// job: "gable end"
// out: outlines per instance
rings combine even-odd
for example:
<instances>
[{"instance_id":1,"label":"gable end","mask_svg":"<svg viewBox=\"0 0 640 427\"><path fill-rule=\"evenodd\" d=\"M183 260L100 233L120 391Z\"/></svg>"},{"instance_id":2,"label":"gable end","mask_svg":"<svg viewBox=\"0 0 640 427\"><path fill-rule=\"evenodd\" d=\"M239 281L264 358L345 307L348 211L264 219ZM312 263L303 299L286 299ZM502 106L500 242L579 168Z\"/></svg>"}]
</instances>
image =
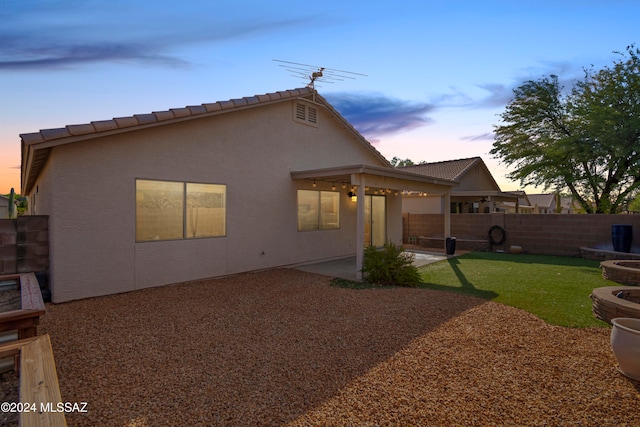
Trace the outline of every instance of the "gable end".
<instances>
[{"instance_id":1,"label":"gable end","mask_svg":"<svg viewBox=\"0 0 640 427\"><path fill-rule=\"evenodd\" d=\"M316 127L318 127L318 111L317 106L303 100L299 99L293 103L293 120L296 122Z\"/></svg>"}]
</instances>

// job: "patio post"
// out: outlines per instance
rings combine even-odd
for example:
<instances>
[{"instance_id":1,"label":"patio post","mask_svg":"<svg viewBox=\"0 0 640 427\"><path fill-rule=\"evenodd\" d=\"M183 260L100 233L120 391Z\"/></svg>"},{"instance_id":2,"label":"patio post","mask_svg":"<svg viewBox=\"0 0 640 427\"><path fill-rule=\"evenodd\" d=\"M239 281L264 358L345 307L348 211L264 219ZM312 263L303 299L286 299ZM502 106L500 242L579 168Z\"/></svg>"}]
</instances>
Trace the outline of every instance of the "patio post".
<instances>
[{"instance_id":1,"label":"patio post","mask_svg":"<svg viewBox=\"0 0 640 427\"><path fill-rule=\"evenodd\" d=\"M447 237L451 237L451 204L450 191L448 188L443 195L444 199L443 214L444 212L444 234L445 240Z\"/></svg>"},{"instance_id":2,"label":"patio post","mask_svg":"<svg viewBox=\"0 0 640 427\"><path fill-rule=\"evenodd\" d=\"M360 174L359 177L359 183L357 189L357 206L356 213L357 217L356 224L356 278L361 281L362 277L362 272L364 256L364 246L365 224L365 182L364 175Z\"/></svg>"}]
</instances>

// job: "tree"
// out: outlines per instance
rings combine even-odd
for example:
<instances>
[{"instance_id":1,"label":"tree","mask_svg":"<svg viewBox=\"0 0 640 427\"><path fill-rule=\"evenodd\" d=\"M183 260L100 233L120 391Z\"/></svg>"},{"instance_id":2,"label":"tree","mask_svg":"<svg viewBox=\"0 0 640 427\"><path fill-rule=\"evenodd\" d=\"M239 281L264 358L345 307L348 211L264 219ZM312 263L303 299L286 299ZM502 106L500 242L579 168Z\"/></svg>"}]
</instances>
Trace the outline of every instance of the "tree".
<instances>
[{"instance_id":1,"label":"tree","mask_svg":"<svg viewBox=\"0 0 640 427\"><path fill-rule=\"evenodd\" d=\"M412 160L408 159L402 160L401 159L397 157L393 157L391 161L390 162L393 167L412 166L415 164Z\"/></svg>"},{"instance_id":2,"label":"tree","mask_svg":"<svg viewBox=\"0 0 640 427\"><path fill-rule=\"evenodd\" d=\"M15 201L15 193L14 188L11 188L11 189L8 201L8 217L10 218L14 218L15 216L15 208L16 210Z\"/></svg>"},{"instance_id":3,"label":"tree","mask_svg":"<svg viewBox=\"0 0 640 427\"><path fill-rule=\"evenodd\" d=\"M587 213L617 213L629 200L630 196L640 185L640 50L631 45L627 47L627 55L618 52L623 58L596 72L593 68L584 70L584 79L577 81L569 93L564 91L555 75L527 82L514 90L514 97L501 115L502 124L494 126L496 138L490 153L499 157L506 164L516 168L508 177L520 181L521 185L543 186L547 189L554 187L556 191L568 190Z\"/></svg>"},{"instance_id":4,"label":"tree","mask_svg":"<svg viewBox=\"0 0 640 427\"><path fill-rule=\"evenodd\" d=\"M636 213L640 212L640 194L639 192L632 200L629 204L628 208L629 212L633 212Z\"/></svg>"}]
</instances>

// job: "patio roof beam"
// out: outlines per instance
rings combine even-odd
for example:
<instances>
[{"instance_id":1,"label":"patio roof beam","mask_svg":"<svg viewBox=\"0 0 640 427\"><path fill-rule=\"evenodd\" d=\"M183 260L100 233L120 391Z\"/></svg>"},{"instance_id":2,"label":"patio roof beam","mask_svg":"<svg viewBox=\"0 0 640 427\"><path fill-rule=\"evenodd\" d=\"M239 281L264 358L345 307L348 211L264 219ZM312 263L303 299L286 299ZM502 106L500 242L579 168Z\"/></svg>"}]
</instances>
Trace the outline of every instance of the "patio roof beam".
<instances>
[{"instance_id":1,"label":"patio roof beam","mask_svg":"<svg viewBox=\"0 0 640 427\"><path fill-rule=\"evenodd\" d=\"M354 177L363 174L367 176L367 185L382 188L384 187L396 190L409 190L439 192L441 195L450 188L458 185L459 183L455 181L426 176L418 174L402 171L387 167L367 165L352 165L347 166L301 171L291 171L292 178L297 180L302 179L310 179L330 181L338 181L349 179L352 185L359 185L354 181Z\"/></svg>"}]
</instances>

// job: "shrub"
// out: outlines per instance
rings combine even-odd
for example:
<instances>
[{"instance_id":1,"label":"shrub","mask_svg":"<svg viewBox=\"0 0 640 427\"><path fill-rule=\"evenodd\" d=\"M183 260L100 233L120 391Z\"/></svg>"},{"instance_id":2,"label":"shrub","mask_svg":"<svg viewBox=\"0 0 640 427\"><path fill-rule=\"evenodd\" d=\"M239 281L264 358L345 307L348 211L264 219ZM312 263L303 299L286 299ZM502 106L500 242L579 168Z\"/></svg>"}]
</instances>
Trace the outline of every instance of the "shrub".
<instances>
[{"instance_id":1,"label":"shrub","mask_svg":"<svg viewBox=\"0 0 640 427\"><path fill-rule=\"evenodd\" d=\"M378 285L385 286L385 285L415 287L422 283L418 269L413 265L414 255L403 251L403 246L397 246L390 242L386 242L383 247L379 249L373 246L365 248L362 272L368 282Z\"/></svg>"}]
</instances>

